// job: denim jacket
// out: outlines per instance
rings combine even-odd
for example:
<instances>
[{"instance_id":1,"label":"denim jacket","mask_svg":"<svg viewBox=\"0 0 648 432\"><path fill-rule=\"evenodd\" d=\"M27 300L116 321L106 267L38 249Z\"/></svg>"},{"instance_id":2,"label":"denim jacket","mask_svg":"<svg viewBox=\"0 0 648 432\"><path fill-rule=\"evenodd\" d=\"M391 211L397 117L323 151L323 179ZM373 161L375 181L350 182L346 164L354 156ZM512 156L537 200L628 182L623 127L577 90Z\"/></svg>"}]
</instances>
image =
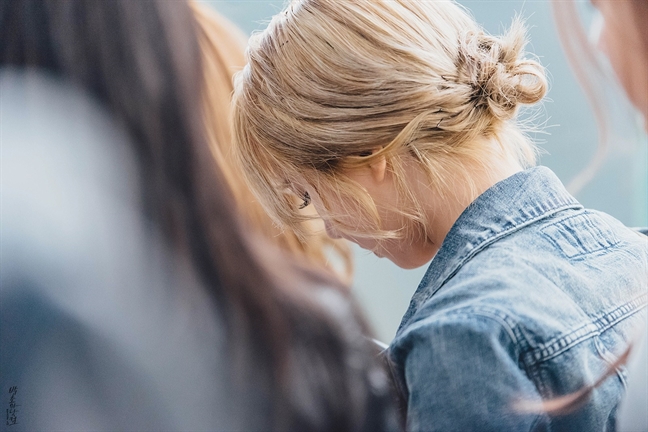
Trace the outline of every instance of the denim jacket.
<instances>
[{"instance_id":1,"label":"denim jacket","mask_svg":"<svg viewBox=\"0 0 648 432\"><path fill-rule=\"evenodd\" d=\"M642 321L648 299L648 243L646 237L626 227L607 214L585 209L568 193L555 175L547 168L537 167L516 174L496 184L475 200L454 224L416 291L388 352L397 384L407 402L407 428L414 431L598 431L614 429L616 408L625 386L626 373L623 367L618 368L617 374L600 385L581 407L569 414L558 416L526 411L519 406L572 393L594 382L606 372L636 334L635 329Z\"/></svg>"}]
</instances>

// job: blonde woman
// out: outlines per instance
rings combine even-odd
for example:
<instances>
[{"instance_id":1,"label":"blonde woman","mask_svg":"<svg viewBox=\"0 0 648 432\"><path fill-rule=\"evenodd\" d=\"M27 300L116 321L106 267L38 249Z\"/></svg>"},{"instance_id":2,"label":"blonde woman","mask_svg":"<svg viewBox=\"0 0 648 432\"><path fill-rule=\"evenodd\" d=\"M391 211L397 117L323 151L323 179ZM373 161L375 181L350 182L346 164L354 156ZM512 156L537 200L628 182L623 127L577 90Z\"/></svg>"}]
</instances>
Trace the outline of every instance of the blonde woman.
<instances>
[{"instance_id":1,"label":"blonde woman","mask_svg":"<svg viewBox=\"0 0 648 432\"><path fill-rule=\"evenodd\" d=\"M345 241L331 239L320 231L317 223L305 222L300 229L310 234L306 237L298 237L291 229L282 229L273 223L251 192L234 160L231 147L230 108L230 98L233 91L233 75L245 65L244 53L246 37L238 28L207 5L194 2L189 2L197 21L204 73L204 86L203 100L205 115L205 127L212 152L217 164L235 197L239 212L251 225L268 239L278 244L295 258L308 262L312 265L334 271L343 282L350 282L353 269L351 251ZM339 262L342 266L334 267L330 261ZM303 211L308 215L310 209Z\"/></svg>"},{"instance_id":2,"label":"blonde woman","mask_svg":"<svg viewBox=\"0 0 648 432\"><path fill-rule=\"evenodd\" d=\"M304 218L293 203L294 194L315 207L331 238L346 238L405 268L419 267L434 259L414 296L388 352L398 387L407 403L408 430L508 431L546 429L596 431L612 426L623 383L609 380L580 410L564 418L515 410L516 401L550 398L575 391L601 375L624 347L629 333L647 299L643 288L648 282L644 266L648 253L645 241L608 215L582 208L549 169L535 166L535 149L515 122L519 107L540 102L547 86L542 66L524 55L525 30L517 19L502 37L487 35L458 3L442 1L380 0L298 0L274 17L266 30L251 39L247 54L249 63L237 77L234 98L235 148L259 199L276 221L296 230Z\"/></svg>"}]
</instances>

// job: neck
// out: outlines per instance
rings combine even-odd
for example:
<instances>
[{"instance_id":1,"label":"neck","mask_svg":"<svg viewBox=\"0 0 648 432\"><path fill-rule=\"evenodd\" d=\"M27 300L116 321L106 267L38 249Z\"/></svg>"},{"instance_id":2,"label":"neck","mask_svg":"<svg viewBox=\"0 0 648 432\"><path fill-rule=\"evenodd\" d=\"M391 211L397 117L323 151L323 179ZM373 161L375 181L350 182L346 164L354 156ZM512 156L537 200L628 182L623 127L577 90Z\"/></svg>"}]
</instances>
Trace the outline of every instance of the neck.
<instances>
[{"instance_id":1,"label":"neck","mask_svg":"<svg viewBox=\"0 0 648 432\"><path fill-rule=\"evenodd\" d=\"M464 211L474 200L491 187L497 183L521 171L521 165L511 157L499 150L494 152L487 162L462 164L462 169L457 169L454 175L445 184L445 188L423 195L428 198L424 204L426 211L428 240L439 248L448 233L456 221Z\"/></svg>"}]
</instances>

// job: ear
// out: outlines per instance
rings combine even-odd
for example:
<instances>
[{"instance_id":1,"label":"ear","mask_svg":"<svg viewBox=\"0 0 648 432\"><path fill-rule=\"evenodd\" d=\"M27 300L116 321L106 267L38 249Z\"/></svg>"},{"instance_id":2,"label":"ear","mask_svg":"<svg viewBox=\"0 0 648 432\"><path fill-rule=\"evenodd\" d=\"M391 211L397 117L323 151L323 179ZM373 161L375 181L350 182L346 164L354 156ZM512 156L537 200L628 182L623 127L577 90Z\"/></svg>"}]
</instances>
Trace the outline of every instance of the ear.
<instances>
[{"instance_id":1,"label":"ear","mask_svg":"<svg viewBox=\"0 0 648 432\"><path fill-rule=\"evenodd\" d=\"M386 158L383 154L379 158L372 162L369 166L373 180L378 184L382 183L384 181L387 167L387 163Z\"/></svg>"}]
</instances>

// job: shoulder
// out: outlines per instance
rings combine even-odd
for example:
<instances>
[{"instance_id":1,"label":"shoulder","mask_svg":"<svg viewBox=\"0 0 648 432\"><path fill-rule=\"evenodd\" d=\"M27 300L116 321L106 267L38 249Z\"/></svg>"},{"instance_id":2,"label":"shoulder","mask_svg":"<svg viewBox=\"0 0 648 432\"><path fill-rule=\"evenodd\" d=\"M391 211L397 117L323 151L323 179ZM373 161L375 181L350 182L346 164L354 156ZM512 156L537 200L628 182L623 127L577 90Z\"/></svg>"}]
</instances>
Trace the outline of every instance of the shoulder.
<instances>
[{"instance_id":1,"label":"shoulder","mask_svg":"<svg viewBox=\"0 0 648 432\"><path fill-rule=\"evenodd\" d=\"M533 332L556 334L591 321L607 310L613 310L645 292L646 276L645 261L648 257L648 241L610 216L595 210L569 211L519 230L493 243L462 263L452 275L444 280L431 281L429 290L418 301L412 318L434 315L457 309L468 310L472 313L483 309L490 315L509 317L506 321L527 326Z\"/></svg>"},{"instance_id":2,"label":"shoulder","mask_svg":"<svg viewBox=\"0 0 648 432\"><path fill-rule=\"evenodd\" d=\"M390 347L390 354L396 358L406 356L411 350L428 351L425 355L437 356L444 356L449 354L453 351L460 354L466 351L472 351L478 345L484 344L501 346L513 357L519 356L519 336L515 321L504 313L494 308L484 307L465 307L457 309L427 314L423 313L417 314L414 318L395 338Z\"/></svg>"},{"instance_id":3,"label":"shoulder","mask_svg":"<svg viewBox=\"0 0 648 432\"><path fill-rule=\"evenodd\" d=\"M543 417L530 414L516 413L512 406L518 400L538 400L537 390L520 363L521 355L516 335L504 318L493 311L458 310L428 317L413 323L397 337L389 350L400 389L408 400L408 427L414 430L425 430L433 423L437 430L530 430Z\"/></svg>"}]
</instances>

